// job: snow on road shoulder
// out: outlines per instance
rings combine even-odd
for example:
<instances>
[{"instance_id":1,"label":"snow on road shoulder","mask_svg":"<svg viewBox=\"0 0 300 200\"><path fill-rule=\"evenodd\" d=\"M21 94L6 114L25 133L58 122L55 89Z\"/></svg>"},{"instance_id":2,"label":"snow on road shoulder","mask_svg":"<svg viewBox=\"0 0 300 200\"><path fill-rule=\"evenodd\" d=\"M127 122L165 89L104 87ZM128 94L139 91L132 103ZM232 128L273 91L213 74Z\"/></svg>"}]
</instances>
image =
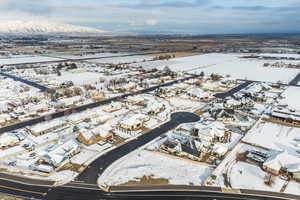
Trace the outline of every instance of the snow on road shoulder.
<instances>
[{"instance_id":1,"label":"snow on road shoulder","mask_svg":"<svg viewBox=\"0 0 300 200\"><path fill-rule=\"evenodd\" d=\"M208 167L196 164L192 162L175 159L144 150L143 150L138 153L132 154L129 158L128 156L120 161L113 164L99 177L98 182L99 185L117 185L126 183L132 180L137 180L145 176L151 176L154 178L163 178L168 180L169 184L190 185L190 184L197 185L201 185L204 181L211 173L212 169Z\"/></svg>"}]
</instances>

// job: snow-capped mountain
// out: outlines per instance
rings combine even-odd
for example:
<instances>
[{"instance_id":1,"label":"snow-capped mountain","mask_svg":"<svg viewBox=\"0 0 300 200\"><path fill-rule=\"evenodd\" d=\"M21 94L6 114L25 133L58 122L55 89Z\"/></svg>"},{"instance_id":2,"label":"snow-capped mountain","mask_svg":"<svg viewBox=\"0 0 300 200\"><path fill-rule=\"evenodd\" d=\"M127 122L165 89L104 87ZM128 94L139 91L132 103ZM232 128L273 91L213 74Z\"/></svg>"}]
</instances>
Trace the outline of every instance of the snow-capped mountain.
<instances>
[{"instance_id":1,"label":"snow-capped mountain","mask_svg":"<svg viewBox=\"0 0 300 200\"><path fill-rule=\"evenodd\" d=\"M108 33L108 32L94 28L86 27L82 26L78 26L53 22L45 21L28 21L17 20L13 21L0 21L0 33L4 33L25 34L67 34L71 33L86 34L104 34Z\"/></svg>"}]
</instances>

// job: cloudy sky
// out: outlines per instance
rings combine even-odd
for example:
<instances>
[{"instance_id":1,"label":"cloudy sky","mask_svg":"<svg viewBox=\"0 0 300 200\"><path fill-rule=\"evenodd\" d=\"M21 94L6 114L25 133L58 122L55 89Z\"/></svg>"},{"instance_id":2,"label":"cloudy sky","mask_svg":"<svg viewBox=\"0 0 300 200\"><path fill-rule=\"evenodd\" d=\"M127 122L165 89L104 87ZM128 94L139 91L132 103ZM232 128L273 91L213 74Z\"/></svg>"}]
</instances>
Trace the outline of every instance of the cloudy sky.
<instances>
[{"instance_id":1,"label":"cloudy sky","mask_svg":"<svg viewBox=\"0 0 300 200\"><path fill-rule=\"evenodd\" d=\"M210 33L261 33L284 32L300 32L300 0L0 0L0 20L46 20L73 24L90 26L109 31L148 33L201 33L205 34Z\"/></svg>"}]
</instances>

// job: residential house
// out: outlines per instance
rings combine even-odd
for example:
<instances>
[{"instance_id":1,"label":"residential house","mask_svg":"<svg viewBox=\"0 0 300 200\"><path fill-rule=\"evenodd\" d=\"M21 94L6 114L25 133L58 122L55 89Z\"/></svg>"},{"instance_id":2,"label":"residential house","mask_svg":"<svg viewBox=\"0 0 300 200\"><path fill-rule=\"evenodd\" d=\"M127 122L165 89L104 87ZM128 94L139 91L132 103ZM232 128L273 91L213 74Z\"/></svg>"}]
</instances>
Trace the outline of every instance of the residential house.
<instances>
[{"instance_id":1,"label":"residential house","mask_svg":"<svg viewBox=\"0 0 300 200\"><path fill-rule=\"evenodd\" d=\"M200 122L195 125L192 131L192 134L199 137L201 141L215 142L219 142L226 143L230 141L231 137L231 135L223 123L214 121L215 122Z\"/></svg>"},{"instance_id":2,"label":"residential house","mask_svg":"<svg viewBox=\"0 0 300 200\"><path fill-rule=\"evenodd\" d=\"M40 159L40 163L46 163L57 168L67 163L71 157L80 152L80 147L78 143L73 139L70 139L62 143L52 146L44 151L40 153L39 157Z\"/></svg>"},{"instance_id":3,"label":"residential house","mask_svg":"<svg viewBox=\"0 0 300 200\"><path fill-rule=\"evenodd\" d=\"M121 102L113 102L110 104L102 107L102 109L103 111L111 113L119 110L123 108L121 107L123 107Z\"/></svg>"},{"instance_id":4,"label":"residential house","mask_svg":"<svg viewBox=\"0 0 300 200\"><path fill-rule=\"evenodd\" d=\"M2 149L15 146L19 144L20 140L20 139L16 134L7 132L0 135L0 148Z\"/></svg>"},{"instance_id":5,"label":"residential house","mask_svg":"<svg viewBox=\"0 0 300 200\"><path fill-rule=\"evenodd\" d=\"M210 96L209 93L206 92L200 88L196 87L191 87L193 88L188 89L186 93L187 93L187 95L191 97L196 99L205 101L209 100Z\"/></svg>"},{"instance_id":6,"label":"residential house","mask_svg":"<svg viewBox=\"0 0 300 200\"><path fill-rule=\"evenodd\" d=\"M120 121L117 127L117 129L118 129L125 132L129 132L141 130L144 125L145 122L150 120L149 116L142 114L137 114L130 116L126 117Z\"/></svg>"},{"instance_id":7,"label":"residential house","mask_svg":"<svg viewBox=\"0 0 300 200\"><path fill-rule=\"evenodd\" d=\"M154 115L159 113L165 110L166 106L165 108L165 104L162 103L157 101L151 100L153 101L149 101L147 104L147 107L143 110L143 114L144 113L151 115Z\"/></svg>"},{"instance_id":8,"label":"residential house","mask_svg":"<svg viewBox=\"0 0 300 200\"><path fill-rule=\"evenodd\" d=\"M60 119L56 120L52 120L42 123L29 127L28 130L32 135L37 136L45 134L60 128L64 127L68 127L68 124L63 120L59 120Z\"/></svg>"},{"instance_id":9,"label":"residential house","mask_svg":"<svg viewBox=\"0 0 300 200\"><path fill-rule=\"evenodd\" d=\"M91 145L96 143L100 141L104 141L113 140L114 136L112 132L111 133L111 129L104 125L100 126L99 126L92 129L82 129L79 131L80 133L78 137L77 138L78 141L86 145Z\"/></svg>"}]
</instances>

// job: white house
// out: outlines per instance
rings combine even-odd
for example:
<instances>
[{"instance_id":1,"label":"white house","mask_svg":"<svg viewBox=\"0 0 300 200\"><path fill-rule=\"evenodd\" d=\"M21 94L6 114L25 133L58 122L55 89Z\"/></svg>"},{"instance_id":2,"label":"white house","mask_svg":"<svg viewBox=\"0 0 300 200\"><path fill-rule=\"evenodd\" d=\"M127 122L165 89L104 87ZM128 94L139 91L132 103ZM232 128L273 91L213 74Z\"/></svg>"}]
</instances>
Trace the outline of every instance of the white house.
<instances>
[{"instance_id":1,"label":"white house","mask_svg":"<svg viewBox=\"0 0 300 200\"><path fill-rule=\"evenodd\" d=\"M210 97L210 95L206 92L200 88L196 87L191 87L193 88L188 89L186 93L187 93L187 95L193 98L195 98L201 100L208 100Z\"/></svg>"},{"instance_id":2,"label":"white house","mask_svg":"<svg viewBox=\"0 0 300 200\"><path fill-rule=\"evenodd\" d=\"M66 162L74 155L80 152L80 147L79 145L73 138L62 143L56 145L45 151L40 154L40 160L51 165L55 167L58 167L62 165Z\"/></svg>"},{"instance_id":3,"label":"white house","mask_svg":"<svg viewBox=\"0 0 300 200\"><path fill-rule=\"evenodd\" d=\"M126 117L120 121L117 128L124 131L136 131L142 128L145 122L150 120L149 116L142 114L136 114L128 117Z\"/></svg>"},{"instance_id":4,"label":"white house","mask_svg":"<svg viewBox=\"0 0 300 200\"><path fill-rule=\"evenodd\" d=\"M20 141L18 137L15 134L11 133L6 133L8 132L4 133L1 135L0 136L0 148L4 148L11 147L17 145Z\"/></svg>"},{"instance_id":5,"label":"white house","mask_svg":"<svg viewBox=\"0 0 300 200\"><path fill-rule=\"evenodd\" d=\"M200 122L195 125L192 131L192 133L200 138L200 140L204 141L213 142L227 142L230 138L228 131L223 123L214 121L215 122Z\"/></svg>"}]
</instances>

